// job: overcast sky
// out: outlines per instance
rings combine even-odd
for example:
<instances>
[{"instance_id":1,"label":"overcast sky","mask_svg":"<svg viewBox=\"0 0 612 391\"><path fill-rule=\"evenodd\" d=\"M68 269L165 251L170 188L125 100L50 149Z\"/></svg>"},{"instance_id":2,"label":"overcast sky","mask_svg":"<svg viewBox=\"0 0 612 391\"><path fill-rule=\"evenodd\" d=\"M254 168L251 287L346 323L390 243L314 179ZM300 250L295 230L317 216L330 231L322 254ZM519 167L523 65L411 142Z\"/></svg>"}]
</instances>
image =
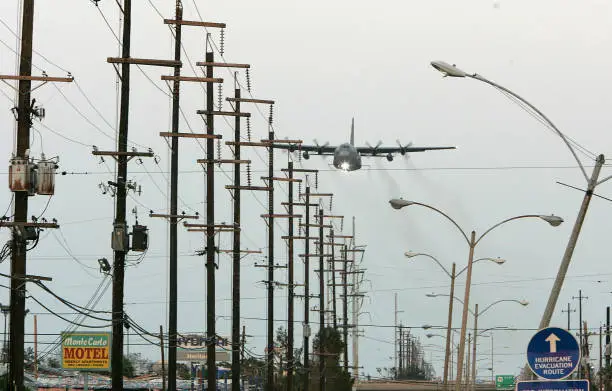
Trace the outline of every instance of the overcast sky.
<instances>
[{"instance_id":1,"label":"overcast sky","mask_svg":"<svg viewBox=\"0 0 612 391\"><path fill-rule=\"evenodd\" d=\"M420 325L446 326L447 299L425 297L426 293L448 293L449 280L439 267L425 258L406 260L402 254L407 250L434 254L446 267L466 265L468 249L458 231L440 216L421 207L391 210L387 200L399 197L427 203L445 211L466 230L480 233L505 218L528 213L557 214L567 221L556 229L539 220L519 220L492 232L477 248L476 257L503 257L507 264L478 263L474 268L471 302L483 306L500 299L525 299L531 303L526 307L503 302L479 318L479 328L509 326L522 331L499 331L494 334L495 374L517 374L524 361L527 342L537 327L583 195L555 181L583 188L586 182L560 138L493 88L475 80L443 78L428 63L440 59L486 76L527 98L589 152L579 155L590 173L594 154L611 154L610 85L611 4L600 0L568 1L489 0L389 1L209 1L184 0L184 19L200 20L195 4L204 20L225 22L225 60L250 64L253 97L276 100L273 123L279 137L336 144L348 140L351 117L355 116L355 141L396 145L396 140L418 146L456 146L458 150L418 153L394 160L364 158L365 169L347 174L329 168L330 159L311 157L302 167L320 169L318 190L333 193L333 213L345 215L344 233L350 233L350 217L356 217L358 244L368 245L362 266L367 269L360 344L361 371L375 375L376 368L393 366L394 293L399 294L399 319L427 344L427 356L441 376L443 338L426 339ZM105 58L118 55L118 44L106 22L118 34L119 12L115 1L101 0L98 8L88 1L36 1L34 48L62 69L35 55L33 63L55 77L73 73L76 83L44 85L32 94L46 109L46 119L33 127L31 155L60 156L60 169L71 174L57 177L56 193L42 216L59 220L61 230L46 231L36 249L28 254L28 273L53 277L49 287L74 302L84 306L102 281L96 259L113 257L110 247L114 199L102 193L97 184L113 179L114 161L91 156L92 145L112 151L116 118L116 73ZM128 211L137 206L139 222L150 227L150 249L138 265L134 261L126 271L126 312L151 332L167 324L168 223L147 217L149 209L164 214L168 209L169 148L158 132L170 130L170 99L159 68L133 66L129 139L141 149L151 146L157 158L130 162L130 178L142 186L142 193L128 200ZM566 327L568 315L562 312L581 289L588 299L583 302L583 317L593 329L605 319L605 306L610 304L609 237L612 206L608 200L594 198L551 324ZM192 254L203 246L202 235L179 229L179 330L205 331L205 260ZM154 4L165 18L173 16L174 2L170 0L133 1L132 57L171 59L173 36L150 4ZM191 138L180 143L179 209L204 214L204 175L194 160L204 157L204 150ZM243 259L243 318L265 318L265 271L252 265L264 259L256 255ZM243 248L266 250L265 194L243 193ZM19 1L2 1L0 9L0 74L15 74L17 41L12 32L19 26ZM231 329L231 256L221 256L217 279L218 333L229 336ZM183 82L181 131L204 131L204 123L194 112L205 107L204 88ZM205 59L205 30L186 26L183 34L185 51L183 74L193 76L195 62ZM0 118L6 141L0 145L0 155L10 159L13 146L12 88L1 85L3 114ZM217 173L217 222L231 221L231 198L223 188L231 179L230 169ZM29 300L26 306L38 315L38 333L55 334L69 326ZM265 341L265 320L244 319L252 353L262 354ZM267 138L267 107L251 107L253 140ZM254 183L265 175L266 151L244 148L243 157L252 159ZM52 310L63 313L71 311L31 284L28 291ZM130 349L158 361L159 350L132 336ZM286 262L286 250L279 236L286 233L286 221L277 226L277 263ZM31 197L29 215L41 215L49 197ZM278 290L275 318L286 319L286 293ZM232 138L231 123L216 119L217 133ZM224 97L233 95L231 74L221 68L218 73L226 78ZM479 357L490 357L491 339L481 339ZM110 310L111 296L108 288L96 308ZM278 209L287 194L284 182L275 191ZM12 194L2 186L1 207L8 208ZM596 193L611 197L612 184L603 184ZM479 362L479 375L488 375L489 359ZM221 235L221 247L231 247L231 234ZM278 153L277 168L286 165L287 153ZM302 262L296 262L296 279L303 280ZM296 320L302 320L302 302L297 303ZM460 327L460 310L455 310L454 327ZM33 332L32 317L27 317L26 333ZM457 283L458 296L463 296L463 276ZM214 42L219 45L219 31L210 28ZM0 264L1 273L9 273L9 261ZM41 335L38 341L51 342L53 335ZM572 313L572 329L578 326L577 313ZM296 340L301 345L301 327L296 327ZM597 338L593 338L594 357L598 356ZM8 292L4 290L0 301L8 304ZM222 156L229 159L230 151L223 145ZM240 71L239 80L246 86L245 73ZM277 280L287 281L282 268ZM8 230L1 231L3 241L9 238ZM607 165L602 176L612 174Z\"/></svg>"}]
</instances>

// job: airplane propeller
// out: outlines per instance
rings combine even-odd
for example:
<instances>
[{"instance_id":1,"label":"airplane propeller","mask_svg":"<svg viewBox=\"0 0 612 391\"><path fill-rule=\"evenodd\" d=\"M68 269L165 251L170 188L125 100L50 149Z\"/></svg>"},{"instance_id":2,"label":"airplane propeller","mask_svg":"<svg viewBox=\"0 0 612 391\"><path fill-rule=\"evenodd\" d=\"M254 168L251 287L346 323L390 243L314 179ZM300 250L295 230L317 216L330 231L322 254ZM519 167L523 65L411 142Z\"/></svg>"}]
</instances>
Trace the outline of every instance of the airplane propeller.
<instances>
[{"instance_id":1,"label":"airplane propeller","mask_svg":"<svg viewBox=\"0 0 612 391\"><path fill-rule=\"evenodd\" d=\"M411 142L405 145L402 145L398 138L396 141L396 142L400 148L400 154L403 156L405 156L407 152L407 149L412 146L413 143Z\"/></svg>"},{"instance_id":2,"label":"airplane propeller","mask_svg":"<svg viewBox=\"0 0 612 391\"><path fill-rule=\"evenodd\" d=\"M327 140L322 146L318 143L317 139L314 139L313 141L317 148L318 155L322 153L322 148L328 147L329 143Z\"/></svg>"},{"instance_id":3,"label":"airplane propeller","mask_svg":"<svg viewBox=\"0 0 612 391\"><path fill-rule=\"evenodd\" d=\"M372 145L367 142L366 143L367 146L372 149L372 156L376 156L378 152L377 151L378 148L382 145L382 141L380 139L376 145L377 146L372 147Z\"/></svg>"}]
</instances>

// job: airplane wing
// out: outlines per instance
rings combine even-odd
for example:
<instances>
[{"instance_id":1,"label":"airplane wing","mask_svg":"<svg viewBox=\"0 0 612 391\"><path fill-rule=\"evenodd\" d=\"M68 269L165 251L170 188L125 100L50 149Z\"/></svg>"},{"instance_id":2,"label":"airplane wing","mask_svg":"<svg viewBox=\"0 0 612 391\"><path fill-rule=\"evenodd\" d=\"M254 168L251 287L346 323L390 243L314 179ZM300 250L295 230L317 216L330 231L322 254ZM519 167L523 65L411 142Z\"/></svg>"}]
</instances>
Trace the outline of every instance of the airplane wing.
<instances>
[{"instance_id":1,"label":"airplane wing","mask_svg":"<svg viewBox=\"0 0 612 391\"><path fill-rule=\"evenodd\" d=\"M333 155L335 150L338 147L327 145L328 144L322 145L309 145L287 144L275 143L273 149L284 149L293 152L299 151L300 152L308 152L319 155Z\"/></svg>"},{"instance_id":2,"label":"airplane wing","mask_svg":"<svg viewBox=\"0 0 612 391\"><path fill-rule=\"evenodd\" d=\"M356 149L360 154L365 155L369 155L374 156L380 154L398 153L403 154L411 152L422 152L432 150L440 150L455 149L455 147L403 147L397 146L399 147L356 147Z\"/></svg>"}]
</instances>

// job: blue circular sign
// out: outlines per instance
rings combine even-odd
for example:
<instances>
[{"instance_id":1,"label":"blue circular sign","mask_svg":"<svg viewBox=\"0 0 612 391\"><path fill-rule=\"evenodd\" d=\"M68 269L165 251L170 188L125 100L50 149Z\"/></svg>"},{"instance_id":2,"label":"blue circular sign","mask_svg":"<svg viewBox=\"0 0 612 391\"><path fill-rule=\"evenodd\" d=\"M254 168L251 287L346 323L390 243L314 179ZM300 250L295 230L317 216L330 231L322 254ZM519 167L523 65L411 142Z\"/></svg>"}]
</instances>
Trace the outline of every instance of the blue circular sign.
<instances>
[{"instance_id":1,"label":"blue circular sign","mask_svg":"<svg viewBox=\"0 0 612 391\"><path fill-rule=\"evenodd\" d=\"M563 379L569 376L577 367L580 361L580 352L578 340L571 333L564 329L556 327L550 327L538 331L531 339L527 348L527 355L528 363L532 371L538 376L545 379Z\"/></svg>"}]
</instances>

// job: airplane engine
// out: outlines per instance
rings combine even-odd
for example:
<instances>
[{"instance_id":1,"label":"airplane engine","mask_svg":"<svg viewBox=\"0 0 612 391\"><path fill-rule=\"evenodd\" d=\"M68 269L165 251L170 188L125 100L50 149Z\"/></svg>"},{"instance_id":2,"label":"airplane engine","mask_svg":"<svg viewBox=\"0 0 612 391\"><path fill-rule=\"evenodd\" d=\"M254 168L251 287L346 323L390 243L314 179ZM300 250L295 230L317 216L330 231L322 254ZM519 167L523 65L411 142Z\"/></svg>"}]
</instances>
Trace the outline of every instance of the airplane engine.
<instances>
[{"instance_id":1,"label":"airplane engine","mask_svg":"<svg viewBox=\"0 0 612 391\"><path fill-rule=\"evenodd\" d=\"M387 162L388 161L390 162L393 161L393 155L390 153L386 155Z\"/></svg>"},{"instance_id":2,"label":"airplane engine","mask_svg":"<svg viewBox=\"0 0 612 391\"><path fill-rule=\"evenodd\" d=\"M303 158L307 160L308 160L310 156L309 155L308 151L304 151L303 154Z\"/></svg>"}]
</instances>

